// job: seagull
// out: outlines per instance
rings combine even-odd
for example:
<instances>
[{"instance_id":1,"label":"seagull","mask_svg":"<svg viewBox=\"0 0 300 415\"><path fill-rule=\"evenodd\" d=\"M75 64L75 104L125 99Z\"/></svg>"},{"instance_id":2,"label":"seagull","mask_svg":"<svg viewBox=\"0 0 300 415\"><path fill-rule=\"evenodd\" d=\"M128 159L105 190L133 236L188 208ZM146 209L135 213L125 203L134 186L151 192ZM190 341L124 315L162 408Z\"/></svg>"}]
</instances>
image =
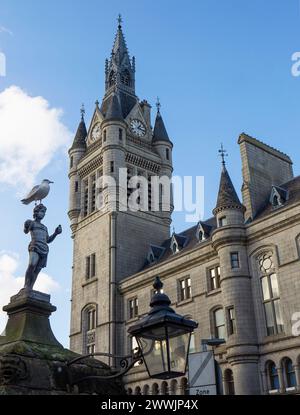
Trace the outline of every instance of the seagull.
<instances>
[{"instance_id":1,"label":"seagull","mask_svg":"<svg viewBox=\"0 0 300 415\"><path fill-rule=\"evenodd\" d=\"M20 201L24 204L27 205L31 203L33 201L37 202L39 200L41 204L41 200L45 198L48 194L50 190L50 188L49 183L55 183L47 179L44 179L40 185L38 185L34 186L27 196L23 199Z\"/></svg>"}]
</instances>

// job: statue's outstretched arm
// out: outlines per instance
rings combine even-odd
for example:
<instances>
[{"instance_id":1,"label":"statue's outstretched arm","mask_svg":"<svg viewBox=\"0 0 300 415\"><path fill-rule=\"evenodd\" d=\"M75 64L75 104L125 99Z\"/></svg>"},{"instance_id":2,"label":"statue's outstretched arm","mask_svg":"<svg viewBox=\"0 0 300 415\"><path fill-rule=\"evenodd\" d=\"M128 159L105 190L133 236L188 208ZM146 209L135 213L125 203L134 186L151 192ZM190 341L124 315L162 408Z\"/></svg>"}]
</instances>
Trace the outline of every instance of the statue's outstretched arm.
<instances>
[{"instance_id":1,"label":"statue's outstretched arm","mask_svg":"<svg viewBox=\"0 0 300 415\"><path fill-rule=\"evenodd\" d=\"M47 243L51 243L56 237L58 234L62 233L62 228L60 224L55 230L53 234L50 236L48 236L47 241Z\"/></svg>"},{"instance_id":2,"label":"statue's outstretched arm","mask_svg":"<svg viewBox=\"0 0 300 415\"><path fill-rule=\"evenodd\" d=\"M24 232L25 234L29 233L32 223L32 220L26 220L24 224Z\"/></svg>"}]
</instances>

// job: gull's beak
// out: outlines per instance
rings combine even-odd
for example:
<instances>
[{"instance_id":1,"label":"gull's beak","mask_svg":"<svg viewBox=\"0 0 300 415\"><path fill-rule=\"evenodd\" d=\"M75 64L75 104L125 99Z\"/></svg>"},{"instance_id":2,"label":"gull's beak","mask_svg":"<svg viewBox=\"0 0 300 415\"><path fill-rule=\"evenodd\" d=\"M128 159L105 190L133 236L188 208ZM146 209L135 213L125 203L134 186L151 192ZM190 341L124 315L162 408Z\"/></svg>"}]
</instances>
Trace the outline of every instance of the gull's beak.
<instances>
[{"instance_id":1,"label":"gull's beak","mask_svg":"<svg viewBox=\"0 0 300 415\"><path fill-rule=\"evenodd\" d=\"M49 181L49 183L54 184L54 182L53 181Z\"/></svg>"}]
</instances>

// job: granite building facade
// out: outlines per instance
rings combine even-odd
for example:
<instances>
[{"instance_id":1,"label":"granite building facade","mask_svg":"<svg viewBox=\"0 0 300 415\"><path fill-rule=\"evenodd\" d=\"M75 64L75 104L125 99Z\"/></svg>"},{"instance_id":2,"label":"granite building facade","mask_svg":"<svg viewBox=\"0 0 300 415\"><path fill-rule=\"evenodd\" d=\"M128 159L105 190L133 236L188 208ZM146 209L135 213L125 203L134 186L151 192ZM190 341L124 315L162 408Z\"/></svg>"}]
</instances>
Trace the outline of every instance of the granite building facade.
<instances>
[{"instance_id":1,"label":"granite building facade","mask_svg":"<svg viewBox=\"0 0 300 415\"><path fill-rule=\"evenodd\" d=\"M111 56L105 65L105 93L101 106L97 101L90 125L86 128L83 114L70 151L70 203L69 214L74 244L73 267L71 333L71 349L80 353L104 352L119 355L130 354L135 347L134 340L128 337L127 328L148 311L154 277L159 274L176 311L199 322L199 327L193 335L191 351L201 351L201 339L213 337L225 338L226 342L214 350L220 373L219 384L220 392L226 394L300 393L300 338L295 330L295 313L300 312L300 177L293 176L292 161L288 156L243 132L238 139L242 164L242 203L237 195L224 162L213 216L182 232L170 234L172 202L157 211L127 211L120 209L122 202L118 196L123 184L119 179L119 169L126 169L128 182L132 176L145 177L149 184L148 201L151 206L151 176L172 178L172 143L169 137L158 104L154 128L151 127L151 106L146 100L140 101L135 93L135 59L129 57L120 20ZM187 378L174 379L167 382L148 378L143 366L137 366L130 371L125 380L128 394L184 394L188 392ZM112 195L113 187L109 181L103 179L112 176L117 184L117 195ZM115 367L118 361L112 357L103 360ZM125 188L129 198L132 190ZM116 203L117 209L113 208L112 201Z\"/></svg>"}]
</instances>

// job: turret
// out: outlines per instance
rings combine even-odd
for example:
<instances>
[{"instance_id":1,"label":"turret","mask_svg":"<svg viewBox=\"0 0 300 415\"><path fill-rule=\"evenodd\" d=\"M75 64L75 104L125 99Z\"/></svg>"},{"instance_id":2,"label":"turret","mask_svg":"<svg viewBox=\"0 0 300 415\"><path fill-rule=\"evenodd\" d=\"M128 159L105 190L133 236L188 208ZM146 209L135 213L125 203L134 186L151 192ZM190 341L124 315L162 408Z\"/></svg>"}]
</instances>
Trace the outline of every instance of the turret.
<instances>
[{"instance_id":1,"label":"turret","mask_svg":"<svg viewBox=\"0 0 300 415\"><path fill-rule=\"evenodd\" d=\"M222 146L220 151L222 158L222 169L219 189L216 206L212 213L217 217L218 227L212 234L212 244L219 257L221 273L220 282L223 300L223 306L224 318L227 330L226 337L227 354L226 358L233 371L236 388L236 394L259 394L258 363L258 352L253 301L246 244L246 231L244 223L244 213L245 209L240 202L225 165L224 157L225 152Z\"/></svg>"},{"instance_id":2,"label":"turret","mask_svg":"<svg viewBox=\"0 0 300 415\"><path fill-rule=\"evenodd\" d=\"M85 111L82 105L81 112L81 119L75 136L71 147L69 150L70 167L69 172L70 187L69 208L68 214L71 222L70 226L73 233L76 229L77 225L78 217L80 213L81 193L81 186L80 179L78 173L77 166L81 159L84 155L86 151L86 142L87 132L85 123L84 118Z\"/></svg>"},{"instance_id":3,"label":"turret","mask_svg":"<svg viewBox=\"0 0 300 415\"><path fill-rule=\"evenodd\" d=\"M160 110L161 105L158 99L156 104L157 108L157 113L153 133L152 144L156 151L161 157L162 167L161 166L160 176L167 176L171 181L173 169L172 160L172 153L173 145L169 137L166 129L164 123ZM173 195L171 195L171 203L169 217L173 209ZM166 216L169 214L167 212ZM172 192L172 186L171 189Z\"/></svg>"}]
</instances>

